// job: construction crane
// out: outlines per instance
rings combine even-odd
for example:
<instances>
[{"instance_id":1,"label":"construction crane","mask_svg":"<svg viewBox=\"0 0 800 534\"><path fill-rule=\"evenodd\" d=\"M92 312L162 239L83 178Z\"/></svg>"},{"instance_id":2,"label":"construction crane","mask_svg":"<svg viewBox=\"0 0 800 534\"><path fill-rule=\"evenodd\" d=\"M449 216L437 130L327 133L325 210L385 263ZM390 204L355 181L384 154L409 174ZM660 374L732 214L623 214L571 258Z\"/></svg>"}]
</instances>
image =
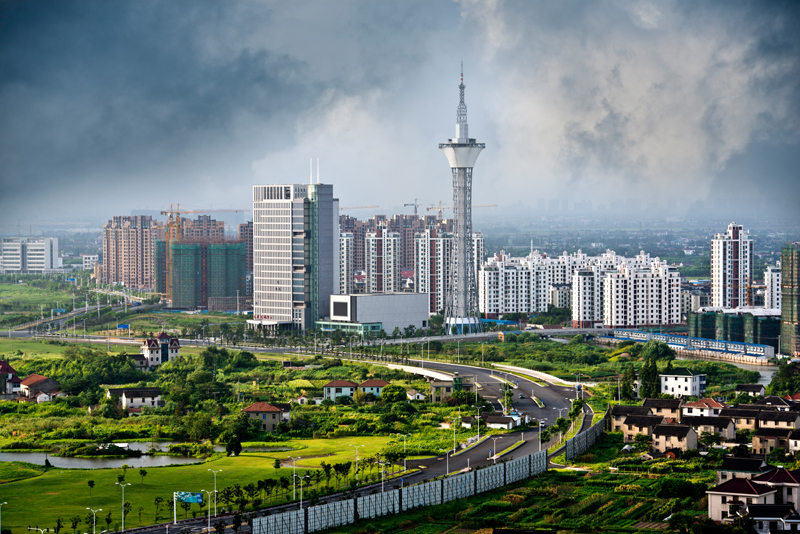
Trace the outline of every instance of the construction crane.
<instances>
[{"instance_id":1,"label":"construction crane","mask_svg":"<svg viewBox=\"0 0 800 534\"><path fill-rule=\"evenodd\" d=\"M426 208L427 211L438 210L438 221L441 222L442 220L442 211L452 209L454 208L451 206L443 206L440 200L438 206L435 206ZM470 207L474 208L493 207L497 207L497 204L492 204L490 205L473 205Z\"/></svg>"},{"instance_id":2,"label":"construction crane","mask_svg":"<svg viewBox=\"0 0 800 534\"><path fill-rule=\"evenodd\" d=\"M162 210L160 213L168 216L165 239L166 243L165 288L168 298L172 299L171 282L172 254L172 246L173 242L180 242L181 234L181 214L200 214L230 212L249 212L249 209L217 209L195 210L181 210L179 203L176 210L171 203L169 211Z\"/></svg>"},{"instance_id":3,"label":"construction crane","mask_svg":"<svg viewBox=\"0 0 800 534\"><path fill-rule=\"evenodd\" d=\"M418 208L420 204L418 203L418 199L414 198L414 203L408 203L404 204L404 207L409 207L413 206L414 208L414 215L417 216L418 214Z\"/></svg>"},{"instance_id":4,"label":"construction crane","mask_svg":"<svg viewBox=\"0 0 800 534\"><path fill-rule=\"evenodd\" d=\"M376 205L374 206L367 206L347 207L342 207L341 206L340 211L346 210L359 209L376 209L381 207Z\"/></svg>"}]
</instances>

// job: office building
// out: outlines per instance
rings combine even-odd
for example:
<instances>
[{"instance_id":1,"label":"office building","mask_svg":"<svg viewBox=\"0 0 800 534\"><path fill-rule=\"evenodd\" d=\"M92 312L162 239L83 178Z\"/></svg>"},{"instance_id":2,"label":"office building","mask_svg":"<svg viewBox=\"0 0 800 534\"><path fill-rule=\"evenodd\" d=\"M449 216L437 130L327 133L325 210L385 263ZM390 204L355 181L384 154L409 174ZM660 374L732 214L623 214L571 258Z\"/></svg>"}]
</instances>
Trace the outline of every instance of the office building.
<instances>
[{"instance_id":1,"label":"office building","mask_svg":"<svg viewBox=\"0 0 800 534\"><path fill-rule=\"evenodd\" d=\"M150 216L138 215L136 216L115 216L103 226L103 282L111 284L121 284L131 288L153 288L155 281L155 240L164 238L164 227Z\"/></svg>"},{"instance_id":2,"label":"office building","mask_svg":"<svg viewBox=\"0 0 800 534\"><path fill-rule=\"evenodd\" d=\"M775 266L767 266L764 275L764 307L770 309L781 309L781 264L779 260Z\"/></svg>"},{"instance_id":3,"label":"office building","mask_svg":"<svg viewBox=\"0 0 800 534\"><path fill-rule=\"evenodd\" d=\"M430 228L416 234L415 241L414 287L416 292L429 294L429 311L434 314L442 313L446 304L446 289L451 273L448 266L452 260L453 248L453 234L448 232L441 232L434 228ZM473 259L473 266L476 280L485 252L485 241L482 233L476 231L472 236L472 248L475 252Z\"/></svg>"},{"instance_id":4,"label":"office building","mask_svg":"<svg viewBox=\"0 0 800 534\"><path fill-rule=\"evenodd\" d=\"M400 234L380 226L373 232L368 232L365 237L366 249L366 293L392 293L401 291L402 285L400 262Z\"/></svg>"},{"instance_id":5,"label":"office building","mask_svg":"<svg viewBox=\"0 0 800 534\"><path fill-rule=\"evenodd\" d=\"M751 304L747 301L748 286L753 284L753 242L748 231L744 230L742 225L731 223L728 227L726 233L716 233L711 243L712 306L717 307L734 308Z\"/></svg>"},{"instance_id":6,"label":"office building","mask_svg":"<svg viewBox=\"0 0 800 534\"><path fill-rule=\"evenodd\" d=\"M780 354L796 357L800 355L800 242L785 245L781 252L781 273L782 277L781 286L781 325Z\"/></svg>"},{"instance_id":7,"label":"office building","mask_svg":"<svg viewBox=\"0 0 800 534\"><path fill-rule=\"evenodd\" d=\"M251 220L246 223L238 224L238 241L245 243L245 276L246 296L252 296L253 292L253 224Z\"/></svg>"},{"instance_id":8,"label":"office building","mask_svg":"<svg viewBox=\"0 0 800 534\"><path fill-rule=\"evenodd\" d=\"M7 273L42 273L62 267L58 249L58 238L7 237L2 239L2 244L0 250L0 271Z\"/></svg>"},{"instance_id":9,"label":"office building","mask_svg":"<svg viewBox=\"0 0 800 534\"><path fill-rule=\"evenodd\" d=\"M391 336L396 328L402 333L411 325L417 330L428 328L428 302L427 295L416 293L374 293L376 294L331 295L329 320L317 321L317 328L323 331L333 331L338 330L375 337L382 331Z\"/></svg>"},{"instance_id":10,"label":"office building","mask_svg":"<svg viewBox=\"0 0 800 534\"><path fill-rule=\"evenodd\" d=\"M253 327L275 330L282 329L306 330L314 327L314 323L328 314L331 295L337 292L339 281L339 240L338 199L333 198L333 185L317 184L260 185L253 188L253 229L254 309L253 319L247 322Z\"/></svg>"}]
</instances>

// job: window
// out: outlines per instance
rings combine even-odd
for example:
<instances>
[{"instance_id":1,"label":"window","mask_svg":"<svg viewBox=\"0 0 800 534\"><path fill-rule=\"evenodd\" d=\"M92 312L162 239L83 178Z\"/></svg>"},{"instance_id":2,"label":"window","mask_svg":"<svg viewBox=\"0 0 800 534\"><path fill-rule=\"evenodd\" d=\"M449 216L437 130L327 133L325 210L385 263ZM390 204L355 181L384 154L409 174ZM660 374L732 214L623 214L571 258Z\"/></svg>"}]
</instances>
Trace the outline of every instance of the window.
<instances>
[{"instance_id":1,"label":"window","mask_svg":"<svg viewBox=\"0 0 800 534\"><path fill-rule=\"evenodd\" d=\"M727 503L727 496L723 495L722 497L721 495L721 503L723 504Z\"/></svg>"}]
</instances>

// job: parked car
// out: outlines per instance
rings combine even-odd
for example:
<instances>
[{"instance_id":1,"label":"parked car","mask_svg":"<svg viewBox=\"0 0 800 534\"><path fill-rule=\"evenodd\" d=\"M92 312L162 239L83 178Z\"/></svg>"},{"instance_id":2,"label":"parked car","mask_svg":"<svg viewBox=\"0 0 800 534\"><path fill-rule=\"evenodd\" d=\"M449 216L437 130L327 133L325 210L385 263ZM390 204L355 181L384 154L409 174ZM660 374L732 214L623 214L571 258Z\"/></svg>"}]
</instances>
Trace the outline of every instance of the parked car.
<instances>
[{"instance_id":1,"label":"parked car","mask_svg":"<svg viewBox=\"0 0 800 534\"><path fill-rule=\"evenodd\" d=\"M525 398L523 394L519 394L519 399L523 399Z\"/></svg>"}]
</instances>

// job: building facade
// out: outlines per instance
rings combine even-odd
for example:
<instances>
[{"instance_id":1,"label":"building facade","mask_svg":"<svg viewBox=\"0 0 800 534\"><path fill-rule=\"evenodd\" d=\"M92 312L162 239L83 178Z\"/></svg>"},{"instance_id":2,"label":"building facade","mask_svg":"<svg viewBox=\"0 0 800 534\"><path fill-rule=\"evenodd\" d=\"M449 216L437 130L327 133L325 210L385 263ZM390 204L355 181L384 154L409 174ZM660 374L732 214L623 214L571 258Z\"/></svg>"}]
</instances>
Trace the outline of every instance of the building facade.
<instances>
[{"instance_id":1,"label":"building facade","mask_svg":"<svg viewBox=\"0 0 800 534\"><path fill-rule=\"evenodd\" d=\"M398 232L389 231L383 227L379 227L373 232L368 232L365 237L366 249L366 292L371 293L388 293L399 292L402 288L402 282L400 265L401 257L401 247L400 236Z\"/></svg>"},{"instance_id":2,"label":"building facade","mask_svg":"<svg viewBox=\"0 0 800 534\"><path fill-rule=\"evenodd\" d=\"M339 244L338 199L333 198L333 185L313 184L260 185L253 188L253 234L254 304L253 319L247 322L253 327L276 329L296 329L305 330L314 327L315 322L328 313L330 296L338 291L339 273Z\"/></svg>"},{"instance_id":3,"label":"building facade","mask_svg":"<svg viewBox=\"0 0 800 534\"><path fill-rule=\"evenodd\" d=\"M781 309L781 264L779 260L775 266L767 266L764 275L764 284L765 288L764 303L764 307L770 309Z\"/></svg>"},{"instance_id":4,"label":"building facade","mask_svg":"<svg viewBox=\"0 0 800 534\"><path fill-rule=\"evenodd\" d=\"M429 297L430 313L439 313L444 310L446 301L446 290L448 286L450 274L448 266L452 260L453 246L453 234L446 232L441 232L433 227L415 235L414 289L419 293L427 293ZM472 246L474 253L474 262L473 267L477 278L485 251L485 241L482 233L474 232L472 238Z\"/></svg>"},{"instance_id":5,"label":"building facade","mask_svg":"<svg viewBox=\"0 0 800 534\"><path fill-rule=\"evenodd\" d=\"M139 215L135 216L115 216L103 226L103 283L120 284L133 288L153 288L155 281L155 240L164 238L164 226L150 216Z\"/></svg>"},{"instance_id":6,"label":"building facade","mask_svg":"<svg viewBox=\"0 0 800 534\"><path fill-rule=\"evenodd\" d=\"M8 237L2 239L0 246L0 272L11 273L41 273L61 267L58 248L58 238L32 238Z\"/></svg>"},{"instance_id":7,"label":"building facade","mask_svg":"<svg viewBox=\"0 0 800 534\"><path fill-rule=\"evenodd\" d=\"M712 306L733 308L748 305L747 298L748 286L753 284L753 242L748 231L744 230L742 225L731 223L725 233L716 233L711 243Z\"/></svg>"},{"instance_id":8,"label":"building facade","mask_svg":"<svg viewBox=\"0 0 800 534\"><path fill-rule=\"evenodd\" d=\"M354 265L354 237L352 233L346 232L340 233L339 240L339 269L338 294L347 294L354 293L355 274Z\"/></svg>"},{"instance_id":9,"label":"building facade","mask_svg":"<svg viewBox=\"0 0 800 534\"><path fill-rule=\"evenodd\" d=\"M781 267L782 271L781 292L781 324L780 353L789 356L800 356L800 243L790 243L783 247L781 253Z\"/></svg>"},{"instance_id":10,"label":"building facade","mask_svg":"<svg viewBox=\"0 0 800 534\"><path fill-rule=\"evenodd\" d=\"M94 270L94 265L99 262L99 255L81 255L82 259L82 266L83 270Z\"/></svg>"},{"instance_id":11,"label":"building facade","mask_svg":"<svg viewBox=\"0 0 800 534\"><path fill-rule=\"evenodd\" d=\"M618 271L606 273L604 277L603 300L603 325L608 328L638 328L644 326L676 325L681 323L680 289L680 275L675 267L670 266L666 263L656 260L647 268L623 266Z\"/></svg>"}]
</instances>

